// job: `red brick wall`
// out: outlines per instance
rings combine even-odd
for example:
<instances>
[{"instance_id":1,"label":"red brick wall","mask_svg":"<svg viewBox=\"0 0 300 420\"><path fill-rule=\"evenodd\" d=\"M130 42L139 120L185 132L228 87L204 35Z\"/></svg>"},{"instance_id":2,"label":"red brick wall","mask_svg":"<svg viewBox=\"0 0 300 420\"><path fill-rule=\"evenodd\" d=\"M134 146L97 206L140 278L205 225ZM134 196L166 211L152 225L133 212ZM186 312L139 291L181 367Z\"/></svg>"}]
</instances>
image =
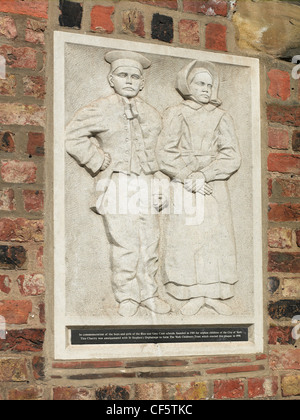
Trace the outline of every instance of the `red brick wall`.
<instances>
[{"instance_id":1,"label":"red brick wall","mask_svg":"<svg viewBox=\"0 0 300 420\"><path fill-rule=\"evenodd\" d=\"M51 66L51 34L53 30L66 30L78 33L91 33L134 40L142 39L159 44L169 43L175 46L243 54L236 45L234 28L231 20L233 3L225 0L97 1L65 2L59 11L59 0L28 0L0 0L0 55L4 56L7 63L5 79L0 79L0 305L0 315L5 317L7 325L7 340L0 340L0 400L35 399L176 399L180 400L273 398L278 399L300 398L300 358L299 341L292 337L293 317L300 314L300 230L298 222L300 218L299 83L291 77L292 64L261 54L264 113L263 117L263 168L268 171L267 179L263 179L265 202L269 201L269 207L265 206L265 218L269 221L265 250L269 252L265 277L266 302L265 311L266 353L243 356L179 358L175 360L139 360L61 362L52 360L51 335L51 313L45 313L45 304L51 301L52 280L44 270L44 218L48 218L44 210L45 180L45 159L51 140L46 129L46 98L52 96L52 90L46 92L46 72Z\"/></svg>"}]
</instances>

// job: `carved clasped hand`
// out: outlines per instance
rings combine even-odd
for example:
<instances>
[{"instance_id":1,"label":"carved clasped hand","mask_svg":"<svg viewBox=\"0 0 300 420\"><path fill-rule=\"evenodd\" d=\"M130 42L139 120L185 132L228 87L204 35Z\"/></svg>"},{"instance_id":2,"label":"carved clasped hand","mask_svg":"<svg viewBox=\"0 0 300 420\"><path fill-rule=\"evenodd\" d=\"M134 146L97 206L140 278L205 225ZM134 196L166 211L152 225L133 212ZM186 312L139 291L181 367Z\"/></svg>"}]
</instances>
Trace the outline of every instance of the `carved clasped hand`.
<instances>
[{"instance_id":1,"label":"carved clasped hand","mask_svg":"<svg viewBox=\"0 0 300 420\"><path fill-rule=\"evenodd\" d=\"M189 177L184 183L184 186L187 191L194 193L199 193L203 195L210 195L213 193L213 189L211 185L208 184L205 180L205 178L202 172L193 172Z\"/></svg>"}]
</instances>

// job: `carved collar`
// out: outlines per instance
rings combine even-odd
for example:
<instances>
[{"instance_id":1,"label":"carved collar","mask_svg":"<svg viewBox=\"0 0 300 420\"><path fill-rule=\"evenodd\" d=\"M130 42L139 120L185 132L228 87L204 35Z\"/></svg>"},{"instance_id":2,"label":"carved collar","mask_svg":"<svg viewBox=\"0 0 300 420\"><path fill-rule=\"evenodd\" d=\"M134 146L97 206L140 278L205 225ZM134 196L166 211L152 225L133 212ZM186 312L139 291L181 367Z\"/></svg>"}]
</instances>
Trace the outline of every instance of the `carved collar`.
<instances>
[{"instance_id":1,"label":"carved collar","mask_svg":"<svg viewBox=\"0 0 300 420\"><path fill-rule=\"evenodd\" d=\"M203 108L207 111L213 111L216 107L215 105L208 103L210 104L203 104L196 102L192 100L186 100L182 102L183 104L184 105L189 107L195 110L199 110L199 109Z\"/></svg>"}]
</instances>

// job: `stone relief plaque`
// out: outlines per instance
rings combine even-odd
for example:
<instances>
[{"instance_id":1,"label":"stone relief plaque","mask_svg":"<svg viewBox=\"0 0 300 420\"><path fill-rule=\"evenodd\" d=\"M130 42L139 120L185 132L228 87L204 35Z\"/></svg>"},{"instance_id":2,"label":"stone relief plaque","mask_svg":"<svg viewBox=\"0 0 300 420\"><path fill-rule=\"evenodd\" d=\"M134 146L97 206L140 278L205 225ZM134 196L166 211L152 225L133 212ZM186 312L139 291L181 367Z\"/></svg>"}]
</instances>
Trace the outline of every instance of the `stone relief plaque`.
<instances>
[{"instance_id":1,"label":"stone relief plaque","mask_svg":"<svg viewBox=\"0 0 300 420\"><path fill-rule=\"evenodd\" d=\"M263 352L262 307L262 258L260 92L259 61L251 58L59 32L55 34L54 62L54 224L54 273L55 357L60 359L181 356L208 354L235 354Z\"/></svg>"}]
</instances>

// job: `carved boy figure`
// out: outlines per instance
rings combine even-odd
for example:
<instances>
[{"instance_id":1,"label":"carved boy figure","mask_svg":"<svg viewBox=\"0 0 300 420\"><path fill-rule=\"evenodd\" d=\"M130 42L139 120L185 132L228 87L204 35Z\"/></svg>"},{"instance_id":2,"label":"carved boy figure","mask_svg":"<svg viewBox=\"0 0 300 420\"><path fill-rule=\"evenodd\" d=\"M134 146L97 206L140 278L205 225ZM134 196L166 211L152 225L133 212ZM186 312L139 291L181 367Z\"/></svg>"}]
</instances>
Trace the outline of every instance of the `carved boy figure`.
<instances>
[{"instance_id":1,"label":"carved boy figure","mask_svg":"<svg viewBox=\"0 0 300 420\"><path fill-rule=\"evenodd\" d=\"M157 313L168 313L171 307L157 296L158 289L155 278L158 267L159 226L157 214L153 214L147 195L151 189L151 183L158 168L155 155L156 144L161 128L161 118L157 111L137 96L144 86L144 69L151 67L151 62L139 53L124 51L112 51L106 54L105 59L112 66L107 80L116 93L106 98L101 98L80 110L74 117L67 127L66 138L66 150L95 177L100 171L104 186L101 197L96 204L97 212L103 216L112 252L113 290L119 306L119 315L124 316L134 316L141 305ZM137 205L133 214L118 214L105 210L105 205L109 202L116 202L116 196L120 196L123 185L128 191L128 200L137 198Z\"/></svg>"}]
</instances>

